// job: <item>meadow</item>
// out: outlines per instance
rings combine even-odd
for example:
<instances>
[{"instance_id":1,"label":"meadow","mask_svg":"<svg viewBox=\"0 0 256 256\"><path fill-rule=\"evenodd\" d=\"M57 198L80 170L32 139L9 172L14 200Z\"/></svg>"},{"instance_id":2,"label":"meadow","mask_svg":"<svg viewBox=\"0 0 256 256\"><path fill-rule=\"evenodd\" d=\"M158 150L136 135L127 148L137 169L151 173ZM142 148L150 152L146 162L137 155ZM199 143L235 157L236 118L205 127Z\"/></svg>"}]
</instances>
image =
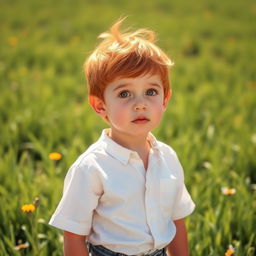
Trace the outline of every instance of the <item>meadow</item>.
<instances>
[{"instance_id":1,"label":"meadow","mask_svg":"<svg viewBox=\"0 0 256 256\"><path fill-rule=\"evenodd\" d=\"M161 140L169 144L176 150L184 169L187 186L196 204L196 211L186 219L189 236L191 256L219 256L223 255L251 256L256 255L256 64L256 3L252 0L221 1L208 0L188 1L150 0L144 1L62 0L28 1L14 0L0 0L0 204L0 255L62 256L63 237L62 232L51 227L47 224L61 197L64 177L70 165L93 142L97 139L106 124L97 117L87 104L87 94L82 63L95 46L98 34L107 30L110 25L121 16L129 15L123 27L130 26L136 28L145 27L155 30L158 35L158 45L164 49L175 63L170 75L173 92L173 96L161 126L152 132ZM60 159L48 157L53 151L62 154ZM228 251L230 244L234 248L234 252Z\"/></svg>"}]
</instances>

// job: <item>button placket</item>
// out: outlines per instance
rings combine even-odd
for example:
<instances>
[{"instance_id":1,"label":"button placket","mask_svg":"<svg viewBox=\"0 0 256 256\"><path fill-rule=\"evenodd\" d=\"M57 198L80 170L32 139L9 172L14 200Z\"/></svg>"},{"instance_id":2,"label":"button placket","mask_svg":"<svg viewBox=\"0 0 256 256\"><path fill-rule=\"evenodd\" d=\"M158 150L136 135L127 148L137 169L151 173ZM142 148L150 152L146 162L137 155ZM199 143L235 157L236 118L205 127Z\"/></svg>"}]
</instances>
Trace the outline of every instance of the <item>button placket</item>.
<instances>
[{"instance_id":1,"label":"button placket","mask_svg":"<svg viewBox=\"0 0 256 256\"><path fill-rule=\"evenodd\" d=\"M158 187L157 183L159 172L159 167L156 167L159 162L157 157L153 155L158 153L152 150L150 153L149 158L149 162L148 169L146 173L145 182L145 199L146 211L147 221L154 243L156 243L157 233L157 229L158 229L156 221L157 220L158 204L156 201L157 199L158 193L157 195Z\"/></svg>"},{"instance_id":2,"label":"button placket","mask_svg":"<svg viewBox=\"0 0 256 256\"><path fill-rule=\"evenodd\" d=\"M139 156L135 151L132 155L132 156L130 160L132 165L140 175L141 176L143 177L143 181L145 182L146 173L143 162Z\"/></svg>"}]
</instances>

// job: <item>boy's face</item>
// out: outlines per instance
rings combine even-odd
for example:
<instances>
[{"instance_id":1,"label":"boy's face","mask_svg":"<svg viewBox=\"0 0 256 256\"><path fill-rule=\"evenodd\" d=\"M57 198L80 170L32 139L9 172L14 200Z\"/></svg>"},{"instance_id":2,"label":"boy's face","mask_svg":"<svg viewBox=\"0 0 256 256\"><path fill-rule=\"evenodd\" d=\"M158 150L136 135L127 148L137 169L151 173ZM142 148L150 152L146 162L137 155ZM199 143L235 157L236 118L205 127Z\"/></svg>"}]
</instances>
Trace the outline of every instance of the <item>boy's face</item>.
<instances>
[{"instance_id":1,"label":"boy's face","mask_svg":"<svg viewBox=\"0 0 256 256\"><path fill-rule=\"evenodd\" d=\"M107 119L112 130L112 134L124 135L131 135L136 136L147 135L152 130L158 126L166 109L171 93L171 91L164 99L164 92L162 83L159 75L143 75L143 76L132 78L123 78L117 79L108 84L104 92L104 101L101 100L93 96L90 97L90 104L99 115Z\"/></svg>"}]
</instances>

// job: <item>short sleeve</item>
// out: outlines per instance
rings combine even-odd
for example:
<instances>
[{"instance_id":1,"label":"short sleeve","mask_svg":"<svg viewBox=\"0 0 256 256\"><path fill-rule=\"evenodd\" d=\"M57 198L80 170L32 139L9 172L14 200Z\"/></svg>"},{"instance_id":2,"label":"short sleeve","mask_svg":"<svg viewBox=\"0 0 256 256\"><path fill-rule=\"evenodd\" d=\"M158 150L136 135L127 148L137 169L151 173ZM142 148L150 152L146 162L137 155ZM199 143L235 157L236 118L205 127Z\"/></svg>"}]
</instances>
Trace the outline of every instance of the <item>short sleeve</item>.
<instances>
[{"instance_id":1,"label":"short sleeve","mask_svg":"<svg viewBox=\"0 0 256 256\"><path fill-rule=\"evenodd\" d=\"M102 187L100 181L95 172L85 165L73 165L68 172L65 178L63 195L59 204L56 210L50 220L49 224L60 229L81 235L89 235L91 228L93 211L97 206L99 198L102 193Z\"/></svg>"},{"instance_id":2,"label":"short sleeve","mask_svg":"<svg viewBox=\"0 0 256 256\"><path fill-rule=\"evenodd\" d=\"M183 218L189 215L194 211L195 205L188 191L184 182L184 172L182 167L176 154L175 152L176 163L176 167L178 172L179 180L177 195L174 203L174 207L172 215L172 220L175 220Z\"/></svg>"},{"instance_id":3,"label":"short sleeve","mask_svg":"<svg viewBox=\"0 0 256 256\"><path fill-rule=\"evenodd\" d=\"M175 220L183 218L189 215L194 211L195 205L191 198L190 194L188 192L186 187L184 183L182 184L181 184L177 194L177 197L175 201L173 213L172 218L172 220Z\"/></svg>"}]
</instances>

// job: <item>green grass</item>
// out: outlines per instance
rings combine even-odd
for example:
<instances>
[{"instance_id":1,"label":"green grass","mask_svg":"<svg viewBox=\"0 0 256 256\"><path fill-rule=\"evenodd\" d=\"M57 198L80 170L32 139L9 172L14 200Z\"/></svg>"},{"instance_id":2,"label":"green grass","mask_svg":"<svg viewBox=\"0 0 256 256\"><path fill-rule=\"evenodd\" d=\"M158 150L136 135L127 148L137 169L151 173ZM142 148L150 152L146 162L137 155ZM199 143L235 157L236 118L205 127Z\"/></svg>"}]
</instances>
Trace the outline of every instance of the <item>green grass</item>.
<instances>
[{"instance_id":1,"label":"green grass","mask_svg":"<svg viewBox=\"0 0 256 256\"><path fill-rule=\"evenodd\" d=\"M171 56L175 63L171 76L173 96L161 126L154 132L159 139L168 143L176 150L184 168L187 185L197 206L195 212L186 220L188 228L191 252L191 256L212 255L224 255L230 243L235 247L236 255L254 256L256 252L256 198L255 194L256 174L256 49L256 4L253 0L221 1L170 1L166 0L130 1L77 0L15 1L0 0L0 137L0 255L62 255L62 232L48 226L47 223L61 196L64 176L72 162L96 139L105 125L92 111L86 103L87 94L82 67L85 58L95 46L98 34L106 30L118 17L128 15L125 26L140 27L147 27L156 31L159 36L158 44ZM28 217L19 208L24 204L33 202L36 196L40 197L41 202L34 215ZM56 163L48 158L49 152L61 152L64 157ZM221 193L221 187L236 188L236 194L227 197ZM13 250L17 244L29 241L29 248L18 250Z\"/></svg>"}]
</instances>

